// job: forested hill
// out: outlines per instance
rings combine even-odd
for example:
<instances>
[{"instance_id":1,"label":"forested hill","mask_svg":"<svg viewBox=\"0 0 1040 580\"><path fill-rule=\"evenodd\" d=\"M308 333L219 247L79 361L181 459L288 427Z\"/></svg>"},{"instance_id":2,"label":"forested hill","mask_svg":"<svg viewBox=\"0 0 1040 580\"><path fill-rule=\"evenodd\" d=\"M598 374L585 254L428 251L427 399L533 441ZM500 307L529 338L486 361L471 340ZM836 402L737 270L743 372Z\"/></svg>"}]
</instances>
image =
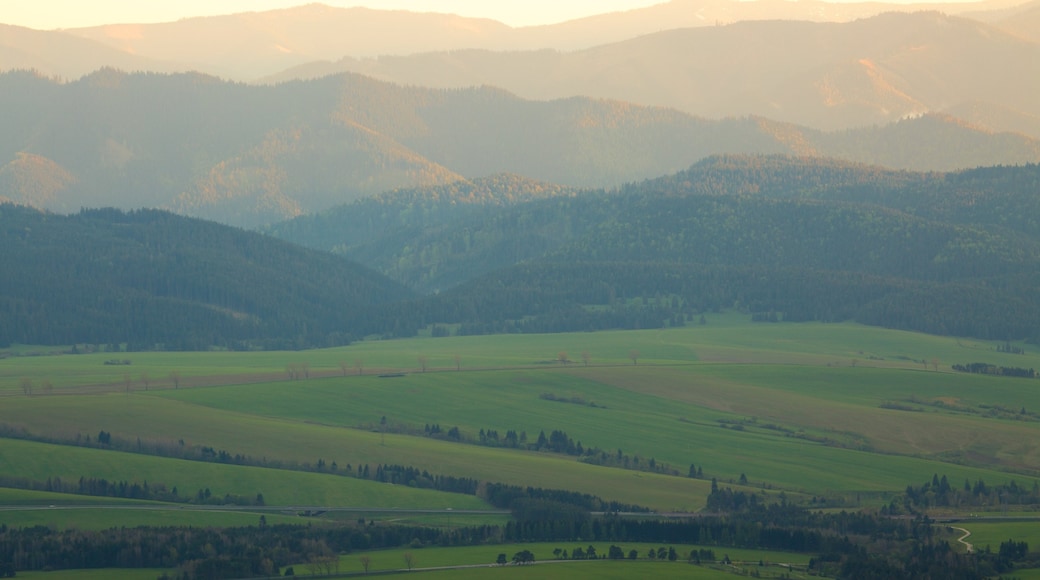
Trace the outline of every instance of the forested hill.
<instances>
[{"instance_id":1,"label":"forested hill","mask_svg":"<svg viewBox=\"0 0 1040 580\"><path fill-rule=\"evenodd\" d=\"M450 280L472 280L425 302L422 309L404 316L429 322L463 322L465 332L571 330L680 323L707 309L738 307L775 320L849 320L938 333L1005 339L1035 336L1040 325L1040 299L1034 290L1040 280L1040 233L1035 226L1040 166L982 169L948 174L899 172L833 161L776 157L721 157L700 163L681 173L608 191L538 200L425 225L420 236L385 252L370 264L425 291L448 288Z\"/></svg>"},{"instance_id":2,"label":"forested hill","mask_svg":"<svg viewBox=\"0 0 1040 580\"><path fill-rule=\"evenodd\" d=\"M532 200L577 195L584 190L531 179L513 174L498 174L493 176L426 187L397 189L313 214L306 215L260 228L266 233L309 247L343 253L362 253L377 261L380 252L393 251L402 243L413 243L429 226L438 229L475 213L493 211Z\"/></svg>"},{"instance_id":3,"label":"forested hill","mask_svg":"<svg viewBox=\"0 0 1040 580\"><path fill-rule=\"evenodd\" d=\"M394 189L439 186L483 176L510 173L573 187L609 187L678 171L707 156L724 153L830 156L903 168L942 169L1040 161L1040 141L1020 134L990 132L943 115L927 115L880 127L828 133L757 117L708 120L670 109L582 97L532 102L491 86L453 90L400 86L352 74L266 86L246 86L196 74L129 74L108 68L64 84L26 72L0 73L0 109L19 113L0 117L0 197L61 213L84 207L156 207L243 227L252 227L326 209Z\"/></svg>"},{"instance_id":4,"label":"forested hill","mask_svg":"<svg viewBox=\"0 0 1040 580\"><path fill-rule=\"evenodd\" d=\"M293 348L339 344L378 330L364 327L366 314L373 304L408 299L412 292L382 275L337 256L297 246L256 233L160 211L85 210L70 216L53 215L17 205L0 205L0 344L127 343L130 349L203 349L215 346L235 348Z\"/></svg>"}]
</instances>

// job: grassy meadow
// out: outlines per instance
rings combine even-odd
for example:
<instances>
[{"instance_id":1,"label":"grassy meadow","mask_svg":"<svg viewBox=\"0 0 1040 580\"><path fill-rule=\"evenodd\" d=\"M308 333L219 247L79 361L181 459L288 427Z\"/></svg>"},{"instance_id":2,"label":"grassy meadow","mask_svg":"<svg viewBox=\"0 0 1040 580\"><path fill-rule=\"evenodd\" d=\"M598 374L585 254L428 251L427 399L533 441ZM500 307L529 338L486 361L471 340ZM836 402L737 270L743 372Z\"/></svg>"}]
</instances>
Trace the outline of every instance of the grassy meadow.
<instances>
[{"instance_id":1,"label":"grassy meadow","mask_svg":"<svg viewBox=\"0 0 1040 580\"><path fill-rule=\"evenodd\" d=\"M361 558L369 558L368 572L381 574L408 573L405 558L409 553L415 569L433 577L574 578L731 578L737 573L757 570L762 577L780 577L787 573L792 578L809 577L797 572L808 564L809 555L764 550L722 549L704 546L673 545L679 557L676 561L646 559L648 550L661 548L662 544L630 543L616 543L627 556L630 550L636 550L639 559L618 561L606 560L561 561L557 559L554 550L564 550L570 553L575 547L586 551L591 544L599 554L606 554L612 543L562 542L558 543L534 543L444 548L399 549L357 553L341 557L338 566L340 572L346 574L365 573ZM505 554L508 561L520 550L530 550L540 564L521 566L492 566L499 554ZM732 561L731 566L718 563L688 564L687 559L691 549L711 549L718 560L728 555ZM296 574L307 573L306 563L293 566ZM447 570L436 569L453 566L470 567Z\"/></svg>"},{"instance_id":2,"label":"grassy meadow","mask_svg":"<svg viewBox=\"0 0 1040 580\"><path fill-rule=\"evenodd\" d=\"M328 505L382 508L485 509L489 506L472 497L376 483L339 475L272 468L337 464L338 473L365 464L391 463L488 481L574 490L664 511L702 510L713 477L724 485L804 500L819 495L842 507L879 505L908 486L945 474L951 479L1032 485L1040 471L1040 390L1036 381L954 373L949 365L979 362L1026 368L1040 368L1040 355L997 353L995 343L894 331L852 324L753 324L737 314L709 315L705 326L645 331L374 340L334 349L294 352L110 353L58 355L21 346L0 361L0 423L48 441L6 440L0 450L0 472L35 479L93 477L161 482L189 494L208 486L216 494L264 495L267 505ZM680 476L588 464L568 455L475 445L480 429L525 432L528 442L559 429L584 446L675 469ZM136 441L170 450L204 446L246 456L265 467L198 462L62 444L103 430L132 448ZM422 436L425 427L458 428L465 443ZM691 463L703 470L703 479L685 478ZM105 365L112 359L129 360L130 365Z\"/></svg>"}]
</instances>

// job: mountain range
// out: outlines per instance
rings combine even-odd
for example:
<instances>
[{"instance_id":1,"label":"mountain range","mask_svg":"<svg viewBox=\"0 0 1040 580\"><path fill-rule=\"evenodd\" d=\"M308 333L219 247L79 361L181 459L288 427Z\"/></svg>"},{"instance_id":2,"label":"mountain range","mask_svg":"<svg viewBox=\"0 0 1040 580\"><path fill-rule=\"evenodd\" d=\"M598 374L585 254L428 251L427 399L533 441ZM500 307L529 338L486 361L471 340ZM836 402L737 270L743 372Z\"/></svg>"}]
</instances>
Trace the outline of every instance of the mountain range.
<instances>
[{"instance_id":1,"label":"mountain range","mask_svg":"<svg viewBox=\"0 0 1040 580\"><path fill-rule=\"evenodd\" d=\"M103 206L122 208L158 207L247 228L321 210L397 188L437 185L507 172L569 187L612 187L677 171L711 154L750 153L840 157L853 161L917 170L949 170L983 165L1040 162L1040 141L1017 133L995 133L948 116L930 114L879 127L828 133L757 117L706 120L671 109L581 97L547 101L526 100L497 88L441 89L406 87L348 73L307 81L294 81L271 86L251 86L197 74L126 73L108 68L68 84L23 72L0 74L0 107L20 114L0 117L0 195L15 202L61 212Z\"/></svg>"},{"instance_id":2,"label":"mountain range","mask_svg":"<svg viewBox=\"0 0 1040 580\"><path fill-rule=\"evenodd\" d=\"M677 0L649 8L525 30L451 15L334 8L320 5L151 25L121 24L66 32L0 27L0 187L0 266L0 342L123 343L139 348L294 348L341 344L362 336L407 336L428 328L433 333L542 332L683 325L710 310L737 309L764 321L850 320L912 330L1004 340L1039 338L1040 233L1036 189L1040 159L1040 1L940 6L943 11L890 12L887 5Z\"/></svg>"},{"instance_id":3,"label":"mountain range","mask_svg":"<svg viewBox=\"0 0 1040 580\"><path fill-rule=\"evenodd\" d=\"M1040 219L1036 190L1040 165L985 168L947 173L898 171L835 160L781 156L725 156L708 159L677 173L611 190L578 191L507 174L466 183L388 193L269 228L270 236L156 210L86 210L65 217L15 205L0 205L0 269L0 343L69 344L129 344L133 349L294 348L340 344L366 336L410 336L426 328L437 335L503 332L551 332L686 325L709 311L738 310L763 321L854 321L886 327L995 340L1037 339L1040 322Z\"/></svg>"},{"instance_id":4,"label":"mountain range","mask_svg":"<svg viewBox=\"0 0 1040 580\"><path fill-rule=\"evenodd\" d=\"M870 126L975 103L998 106L1032 122L1040 118L1040 102L1032 96L1040 93L1040 45L980 22L932 12L886 14L845 23L817 23L801 21L747 21L725 26L672 29L578 51L495 52L482 50L464 50L362 59L348 58L322 66L306 65L270 78L274 81L348 71L402 84L447 88L488 85L504 88L524 98L546 100L580 95L674 108L701 117L721 118L751 114L825 130ZM1013 130L1021 126L1016 122L989 127L1000 130Z\"/></svg>"},{"instance_id":5,"label":"mountain range","mask_svg":"<svg viewBox=\"0 0 1040 580\"><path fill-rule=\"evenodd\" d=\"M31 69L44 76L72 81L106 66L128 71L197 72L229 80L274 83L351 71L402 84L453 88L492 85L525 98L541 100L582 96L670 107L704 118L752 115L827 130L883 124L918 114L974 112L965 119L995 131L1020 131L1039 139L1040 113L1036 100L1040 55L1040 3L989 2L958 4L900 5L895 4L710 0L675 0L643 9L601 15L547 26L513 28L495 21L440 14L307 5L289 9L189 19L161 24L119 24L49 32L0 25L0 70Z\"/></svg>"}]
</instances>

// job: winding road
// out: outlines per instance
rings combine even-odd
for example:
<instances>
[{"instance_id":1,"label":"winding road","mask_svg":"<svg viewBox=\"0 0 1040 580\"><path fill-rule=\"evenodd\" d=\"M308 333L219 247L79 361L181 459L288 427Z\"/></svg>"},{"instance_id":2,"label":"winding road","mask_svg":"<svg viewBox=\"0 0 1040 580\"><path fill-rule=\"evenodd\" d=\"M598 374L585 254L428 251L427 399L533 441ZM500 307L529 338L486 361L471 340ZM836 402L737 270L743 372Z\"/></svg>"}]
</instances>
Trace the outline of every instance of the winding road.
<instances>
[{"instance_id":1,"label":"winding road","mask_svg":"<svg viewBox=\"0 0 1040 580\"><path fill-rule=\"evenodd\" d=\"M951 529L961 531L964 535L957 539L958 542L962 544L966 547L966 551L970 554L974 552L974 548L972 544L966 541L967 537L971 536L971 532L964 528L951 526Z\"/></svg>"}]
</instances>

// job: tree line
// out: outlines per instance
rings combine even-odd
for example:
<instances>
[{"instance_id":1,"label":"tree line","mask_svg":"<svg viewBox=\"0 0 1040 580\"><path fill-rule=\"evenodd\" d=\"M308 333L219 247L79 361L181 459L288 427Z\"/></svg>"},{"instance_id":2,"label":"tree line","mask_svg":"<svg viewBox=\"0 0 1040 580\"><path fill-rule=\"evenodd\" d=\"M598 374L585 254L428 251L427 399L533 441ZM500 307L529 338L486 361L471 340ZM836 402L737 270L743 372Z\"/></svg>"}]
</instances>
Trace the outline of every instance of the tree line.
<instances>
[{"instance_id":1,"label":"tree line","mask_svg":"<svg viewBox=\"0 0 1040 580\"><path fill-rule=\"evenodd\" d=\"M1021 378L1036 378L1037 375L1035 370L1031 368L1007 367L980 362L965 364L956 364L952 365L952 369L959 372Z\"/></svg>"}]
</instances>

